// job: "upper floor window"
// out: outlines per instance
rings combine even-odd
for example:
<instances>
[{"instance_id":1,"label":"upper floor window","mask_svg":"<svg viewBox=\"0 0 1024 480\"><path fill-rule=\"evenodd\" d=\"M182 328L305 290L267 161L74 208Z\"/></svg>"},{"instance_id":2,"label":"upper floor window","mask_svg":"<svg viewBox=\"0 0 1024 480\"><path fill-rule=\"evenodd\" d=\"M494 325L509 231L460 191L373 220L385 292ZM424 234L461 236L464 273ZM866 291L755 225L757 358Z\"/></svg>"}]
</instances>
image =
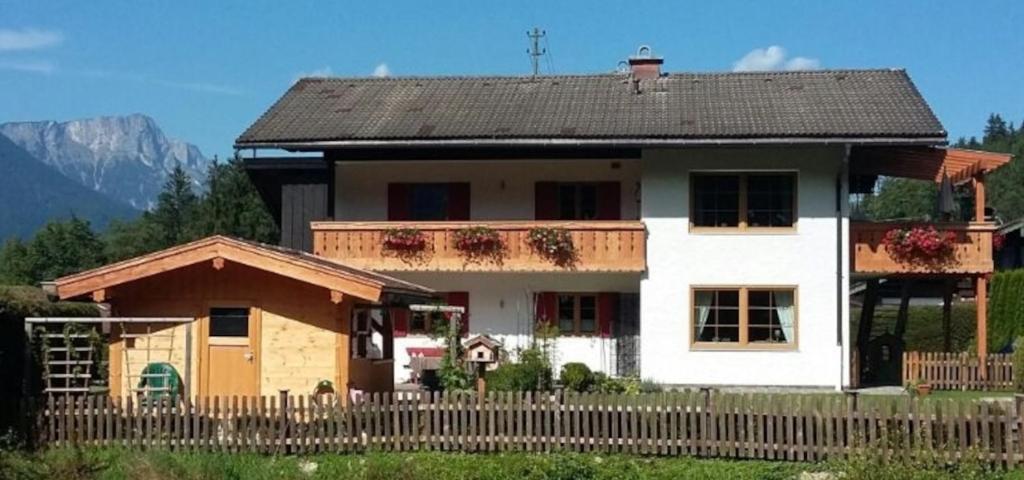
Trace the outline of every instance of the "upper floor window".
<instances>
[{"instance_id":1,"label":"upper floor window","mask_svg":"<svg viewBox=\"0 0 1024 480\"><path fill-rule=\"evenodd\" d=\"M697 288L693 290L693 343L698 346L736 348L785 348L795 346L796 338L796 293L794 288L756 287L739 287L735 288Z\"/></svg>"},{"instance_id":2,"label":"upper floor window","mask_svg":"<svg viewBox=\"0 0 1024 480\"><path fill-rule=\"evenodd\" d=\"M610 182L536 182L535 187L535 219L540 220L621 220L621 190L619 181Z\"/></svg>"},{"instance_id":3,"label":"upper floor window","mask_svg":"<svg viewBox=\"0 0 1024 480\"><path fill-rule=\"evenodd\" d=\"M721 228L742 230L757 229L792 228L796 221L796 173L774 173L694 173L691 177L691 225L698 228Z\"/></svg>"},{"instance_id":4,"label":"upper floor window","mask_svg":"<svg viewBox=\"0 0 1024 480\"><path fill-rule=\"evenodd\" d=\"M559 220L592 220L596 218L597 214L597 188L596 184L581 183L563 183L558 185L558 192Z\"/></svg>"},{"instance_id":5,"label":"upper floor window","mask_svg":"<svg viewBox=\"0 0 1024 480\"><path fill-rule=\"evenodd\" d=\"M389 183L388 188L388 195L387 204L389 221L439 221L452 220L456 221L469 220L470 212L470 188L469 183Z\"/></svg>"}]
</instances>

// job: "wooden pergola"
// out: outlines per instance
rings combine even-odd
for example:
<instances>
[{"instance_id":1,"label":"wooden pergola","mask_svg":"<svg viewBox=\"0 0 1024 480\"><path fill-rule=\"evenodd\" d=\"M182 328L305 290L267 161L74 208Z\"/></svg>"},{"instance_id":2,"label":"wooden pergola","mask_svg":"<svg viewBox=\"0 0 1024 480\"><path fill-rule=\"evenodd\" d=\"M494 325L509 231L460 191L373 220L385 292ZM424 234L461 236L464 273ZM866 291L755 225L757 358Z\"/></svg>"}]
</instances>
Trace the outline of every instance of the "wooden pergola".
<instances>
[{"instance_id":1,"label":"wooden pergola","mask_svg":"<svg viewBox=\"0 0 1024 480\"><path fill-rule=\"evenodd\" d=\"M955 185L971 184L975 201L972 225L989 226L994 232L995 226L985 215L986 199L985 175L1009 162L1013 157L1007 154L952 148L924 147L863 147L852 149L850 157L850 176L872 177L883 176L933 181L940 184L946 176ZM987 355L987 293L989 276L993 273L989 271L972 275L976 285L976 317L978 357L983 363ZM948 316L950 300L948 294L944 300L944 315ZM949 277L949 272L935 272L934 274ZM915 273L914 276L928 276L928 273ZM979 372L985 376L984 362Z\"/></svg>"}]
</instances>

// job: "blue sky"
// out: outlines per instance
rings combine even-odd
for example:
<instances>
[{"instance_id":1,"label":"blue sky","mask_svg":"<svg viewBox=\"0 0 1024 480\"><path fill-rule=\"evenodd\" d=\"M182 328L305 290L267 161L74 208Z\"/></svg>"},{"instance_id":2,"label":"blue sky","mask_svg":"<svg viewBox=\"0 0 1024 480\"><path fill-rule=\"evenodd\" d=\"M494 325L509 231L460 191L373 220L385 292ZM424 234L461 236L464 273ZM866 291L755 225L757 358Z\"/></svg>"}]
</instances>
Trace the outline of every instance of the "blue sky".
<instances>
[{"instance_id":1,"label":"blue sky","mask_svg":"<svg viewBox=\"0 0 1024 480\"><path fill-rule=\"evenodd\" d=\"M504 2L380 1L376 2L308 1L168 1L160 2L0 1L0 122L75 118L140 112L153 116L168 135L196 143L207 156L230 154L233 140L302 74L367 75L386 71L393 75L528 74L526 30L535 25L545 29L550 54L543 62L545 74L608 72L643 43L664 57L667 71L729 71L746 56L745 66L761 68L906 68L952 137L978 135L989 112L999 112L1018 125L1024 118L1024 2L863 1L853 2L778 2L514 1Z\"/></svg>"}]
</instances>

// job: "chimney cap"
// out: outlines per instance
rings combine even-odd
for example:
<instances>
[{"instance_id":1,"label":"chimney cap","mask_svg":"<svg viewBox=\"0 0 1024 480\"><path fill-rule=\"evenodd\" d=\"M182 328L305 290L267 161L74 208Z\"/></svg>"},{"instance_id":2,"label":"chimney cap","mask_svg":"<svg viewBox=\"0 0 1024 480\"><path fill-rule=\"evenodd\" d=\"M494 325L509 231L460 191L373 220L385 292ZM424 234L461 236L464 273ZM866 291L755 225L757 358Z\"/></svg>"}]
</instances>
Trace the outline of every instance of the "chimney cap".
<instances>
[{"instance_id":1,"label":"chimney cap","mask_svg":"<svg viewBox=\"0 0 1024 480\"><path fill-rule=\"evenodd\" d=\"M652 48L648 45L641 45L637 50L636 54L629 57L629 61L631 64L635 62L638 63L663 63L663 58L659 56L654 56Z\"/></svg>"}]
</instances>

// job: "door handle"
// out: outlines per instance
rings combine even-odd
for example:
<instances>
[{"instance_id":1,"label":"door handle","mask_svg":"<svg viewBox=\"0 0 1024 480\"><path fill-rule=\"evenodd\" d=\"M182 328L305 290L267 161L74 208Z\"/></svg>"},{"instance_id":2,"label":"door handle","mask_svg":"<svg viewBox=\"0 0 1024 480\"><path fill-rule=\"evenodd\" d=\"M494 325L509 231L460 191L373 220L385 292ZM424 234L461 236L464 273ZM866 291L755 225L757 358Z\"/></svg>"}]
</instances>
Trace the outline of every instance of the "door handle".
<instances>
[{"instance_id":1,"label":"door handle","mask_svg":"<svg viewBox=\"0 0 1024 480\"><path fill-rule=\"evenodd\" d=\"M249 362L252 362L254 358L254 353L251 351L247 352L244 355L245 360Z\"/></svg>"}]
</instances>

